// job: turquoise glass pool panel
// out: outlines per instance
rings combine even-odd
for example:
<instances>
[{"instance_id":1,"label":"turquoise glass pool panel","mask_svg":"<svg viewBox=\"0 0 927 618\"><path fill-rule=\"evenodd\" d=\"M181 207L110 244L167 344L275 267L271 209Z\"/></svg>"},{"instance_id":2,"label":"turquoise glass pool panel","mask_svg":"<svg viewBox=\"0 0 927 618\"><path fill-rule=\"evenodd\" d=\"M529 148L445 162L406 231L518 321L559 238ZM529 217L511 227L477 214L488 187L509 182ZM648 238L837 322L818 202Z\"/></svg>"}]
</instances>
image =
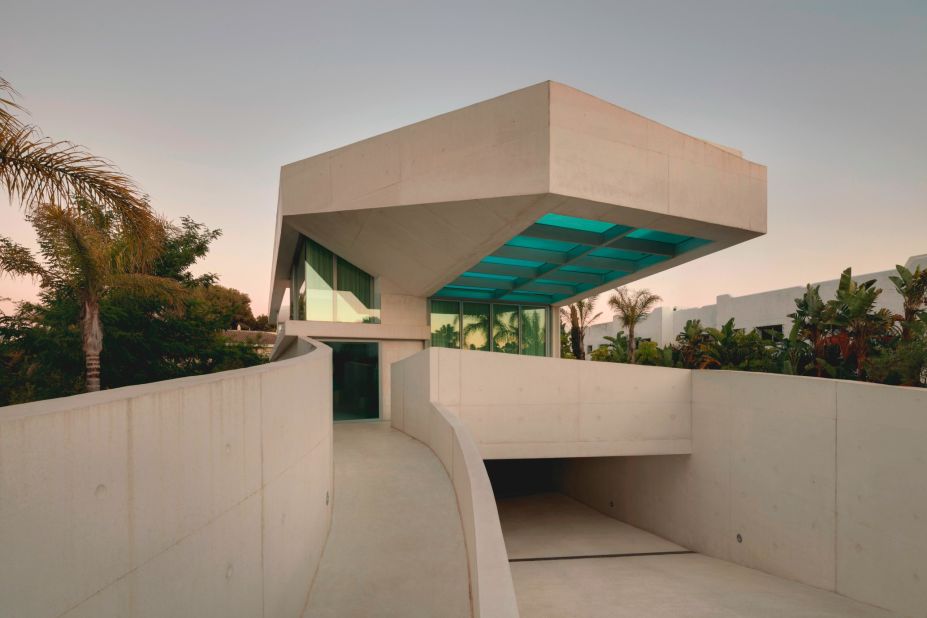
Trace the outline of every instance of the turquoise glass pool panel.
<instances>
[{"instance_id":1,"label":"turquoise glass pool panel","mask_svg":"<svg viewBox=\"0 0 927 618\"><path fill-rule=\"evenodd\" d=\"M615 223L550 213L543 216L527 229L507 242L499 251L507 255L488 255L479 262L492 267L479 269L492 273L465 271L452 283L439 290L435 297L496 300L543 304L551 304L613 282L617 282L633 273L706 245L710 240L646 228L633 228ZM608 246L612 243L620 243L623 238L661 243L661 252L668 244L674 248L673 255L648 253L646 243L642 249L635 245L635 251ZM546 294L536 291L540 286L564 291ZM551 275L556 272L564 273L562 279Z\"/></svg>"}]
</instances>

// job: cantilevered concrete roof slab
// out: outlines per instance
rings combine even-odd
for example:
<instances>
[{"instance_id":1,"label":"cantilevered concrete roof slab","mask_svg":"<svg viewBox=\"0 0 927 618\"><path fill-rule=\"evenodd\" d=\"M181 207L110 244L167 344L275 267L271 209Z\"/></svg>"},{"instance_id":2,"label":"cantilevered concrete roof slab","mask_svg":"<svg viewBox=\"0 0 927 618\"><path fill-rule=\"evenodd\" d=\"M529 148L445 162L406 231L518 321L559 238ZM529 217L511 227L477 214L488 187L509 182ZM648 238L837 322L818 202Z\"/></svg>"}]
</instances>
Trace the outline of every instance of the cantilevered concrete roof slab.
<instances>
[{"instance_id":1,"label":"cantilevered concrete roof slab","mask_svg":"<svg viewBox=\"0 0 927 618\"><path fill-rule=\"evenodd\" d=\"M399 290L414 296L435 295L561 304L649 275L760 235L766 232L766 167L743 158L738 151L689 136L590 95L555 82L545 82L287 165L281 171L271 309L275 316L288 282L290 265L299 234L306 235L370 273L390 280Z\"/></svg>"}]
</instances>

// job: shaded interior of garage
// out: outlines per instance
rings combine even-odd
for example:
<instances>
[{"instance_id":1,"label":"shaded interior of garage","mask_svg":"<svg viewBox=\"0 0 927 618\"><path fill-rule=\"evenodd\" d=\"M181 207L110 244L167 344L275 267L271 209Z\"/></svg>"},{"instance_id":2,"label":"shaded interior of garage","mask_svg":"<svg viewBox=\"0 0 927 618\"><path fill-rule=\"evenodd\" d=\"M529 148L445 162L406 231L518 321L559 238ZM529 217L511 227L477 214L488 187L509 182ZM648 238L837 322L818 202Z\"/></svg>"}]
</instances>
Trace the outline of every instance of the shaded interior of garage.
<instances>
[{"instance_id":1,"label":"shaded interior of garage","mask_svg":"<svg viewBox=\"0 0 927 618\"><path fill-rule=\"evenodd\" d=\"M533 460L489 460L485 462L496 497L521 615L527 618L570 615L580 617L616 616L827 616L890 616L890 612L832 593L707 556L620 521L569 496L565 474L575 459L537 459Z\"/></svg>"}]
</instances>

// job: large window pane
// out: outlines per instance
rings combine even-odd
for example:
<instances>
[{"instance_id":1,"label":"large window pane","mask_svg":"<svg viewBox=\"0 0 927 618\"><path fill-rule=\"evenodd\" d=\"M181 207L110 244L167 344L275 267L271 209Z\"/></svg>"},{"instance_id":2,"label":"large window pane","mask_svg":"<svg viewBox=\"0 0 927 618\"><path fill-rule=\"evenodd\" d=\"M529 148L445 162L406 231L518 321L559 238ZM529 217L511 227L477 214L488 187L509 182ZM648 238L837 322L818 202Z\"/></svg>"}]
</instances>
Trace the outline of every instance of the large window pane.
<instances>
[{"instance_id":1,"label":"large window pane","mask_svg":"<svg viewBox=\"0 0 927 618\"><path fill-rule=\"evenodd\" d=\"M490 335L491 331L490 306L486 303L473 303L463 302L462 307L463 319L462 332L464 349L486 351L490 351Z\"/></svg>"},{"instance_id":2,"label":"large window pane","mask_svg":"<svg viewBox=\"0 0 927 618\"><path fill-rule=\"evenodd\" d=\"M519 350L518 342L519 338L519 314L517 306L503 305L493 305L493 350L499 352L518 354Z\"/></svg>"},{"instance_id":3,"label":"large window pane","mask_svg":"<svg viewBox=\"0 0 927 618\"><path fill-rule=\"evenodd\" d=\"M337 297L336 320L340 322L379 322L379 312L376 307L376 301L374 293L374 278L370 275L342 258L337 258Z\"/></svg>"},{"instance_id":4,"label":"large window pane","mask_svg":"<svg viewBox=\"0 0 927 618\"><path fill-rule=\"evenodd\" d=\"M291 279L291 319L323 321L379 323L379 299L375 286L375 278L349 262L342 259L312 240L302 237L292 270Z\"/></svg>"},{"instance_id":5,"label":"large window pane","mask_svg":"<svg viewBox=\"0 0 927 618\"><path fill-rule=\"evenodd\" d=\"M534 307L521 307L522 314L521 326L522 330L521 341L521 353L526 355L545 356L546 352L546 308Z\"/></svg>"},{"instance_id":6,"label":"large window pane","mask_svg":"<svg viewBox=\"0 0 927 618\"><path fill-rule=\"evenodd\" d=\"M334 255L328 250L314 242L306 241L306 320L333 321L334 317L334 294L333 290L334 278Z\"/></svg>"},{"instance_id":7,"label":"large window pane","mask_svg":"<svg viewBox=\"0 0 927 618\"><path fill-rule=\"evenodd\" d=\"M448 301L432 300L431 305L431 345L439 347L460 348L460 314L460 303L456 301Z\"/></svg>"}]
</instances>

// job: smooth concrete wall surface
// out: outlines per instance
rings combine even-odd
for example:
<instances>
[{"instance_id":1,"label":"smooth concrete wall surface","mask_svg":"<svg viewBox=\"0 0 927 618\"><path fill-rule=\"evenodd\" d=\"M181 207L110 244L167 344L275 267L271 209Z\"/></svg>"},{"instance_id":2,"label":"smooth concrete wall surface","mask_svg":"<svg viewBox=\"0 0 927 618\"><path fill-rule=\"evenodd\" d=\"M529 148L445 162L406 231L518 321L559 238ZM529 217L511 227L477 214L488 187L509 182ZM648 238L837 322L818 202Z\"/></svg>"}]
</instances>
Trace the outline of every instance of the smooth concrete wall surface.
<instances>
[{"instance_id":1,"label":"smooth concrete wall surface","mask_svg":"<svg viewBox=\"0 0 927 618\"><path fill-rule=\"evenodd\" d=\"M550 192L602 203L615 204L695 221L715 223L766 233L767 168L743 158L740 153L685 134L588 94L562 84L550 82ZM654 216L655 228L676 232L670 220Z\"/></svg>"},{"instance_id":2,"label":"smooth concrete wall surface","mask_svg":"<svg viewBox=\"0 0 927 618\"><path fill-rule=\"evenodd\" d=\"M565 359L519 356L477 351L430 348L416 356L425 357L436 384L432 397L461 419L476 440L484 459L522 458L591 457L618 455L678 454L691 452L691 380L690 371L611 363L578 363Z\"/></svg>"},{"instance_id":3,"label":"smooth concrete wall surface","mask_svg":"<svg viewBox=\"0 0 927 618\"><path fill-rule=\"evenodd\" d=\"M473 613L478 618L518 618L518 608L507 554L492 488L478 448L461 420L434 399L438 391L437 375L430 363L430 350L413 355L392 366L392 426L428 445L442 462L453 484L457 498L467 551Z\"/></svg>"},{"instance_id":4,"label":"smooth concrete wall surface","mask_svg":"<svg viewBox=\"0 0 927 618\"><path fill-rule=\"evenodd\" d=\"M332 480L331 349L304 340L298 348L310 352L292 359L250 368L0 408L0 616L35 618L203 616L298 617L304 608L330 525Z\"/></svg>"},{"instance_id":5,"label":"smooth concrete wall surface","mask_svg":"<svg viewBox=\"0 0 927 618\"><path fill-rule=\"evenodd\" d=\"M692 452L689 456L577 459L566 462L561 483L568 494L618 519L660 535L696 551L829 590L906 615L924 616L927 605L927 483L927 390L822 379L739 372L692 371Z\"/></svg>"}]
</instances>

